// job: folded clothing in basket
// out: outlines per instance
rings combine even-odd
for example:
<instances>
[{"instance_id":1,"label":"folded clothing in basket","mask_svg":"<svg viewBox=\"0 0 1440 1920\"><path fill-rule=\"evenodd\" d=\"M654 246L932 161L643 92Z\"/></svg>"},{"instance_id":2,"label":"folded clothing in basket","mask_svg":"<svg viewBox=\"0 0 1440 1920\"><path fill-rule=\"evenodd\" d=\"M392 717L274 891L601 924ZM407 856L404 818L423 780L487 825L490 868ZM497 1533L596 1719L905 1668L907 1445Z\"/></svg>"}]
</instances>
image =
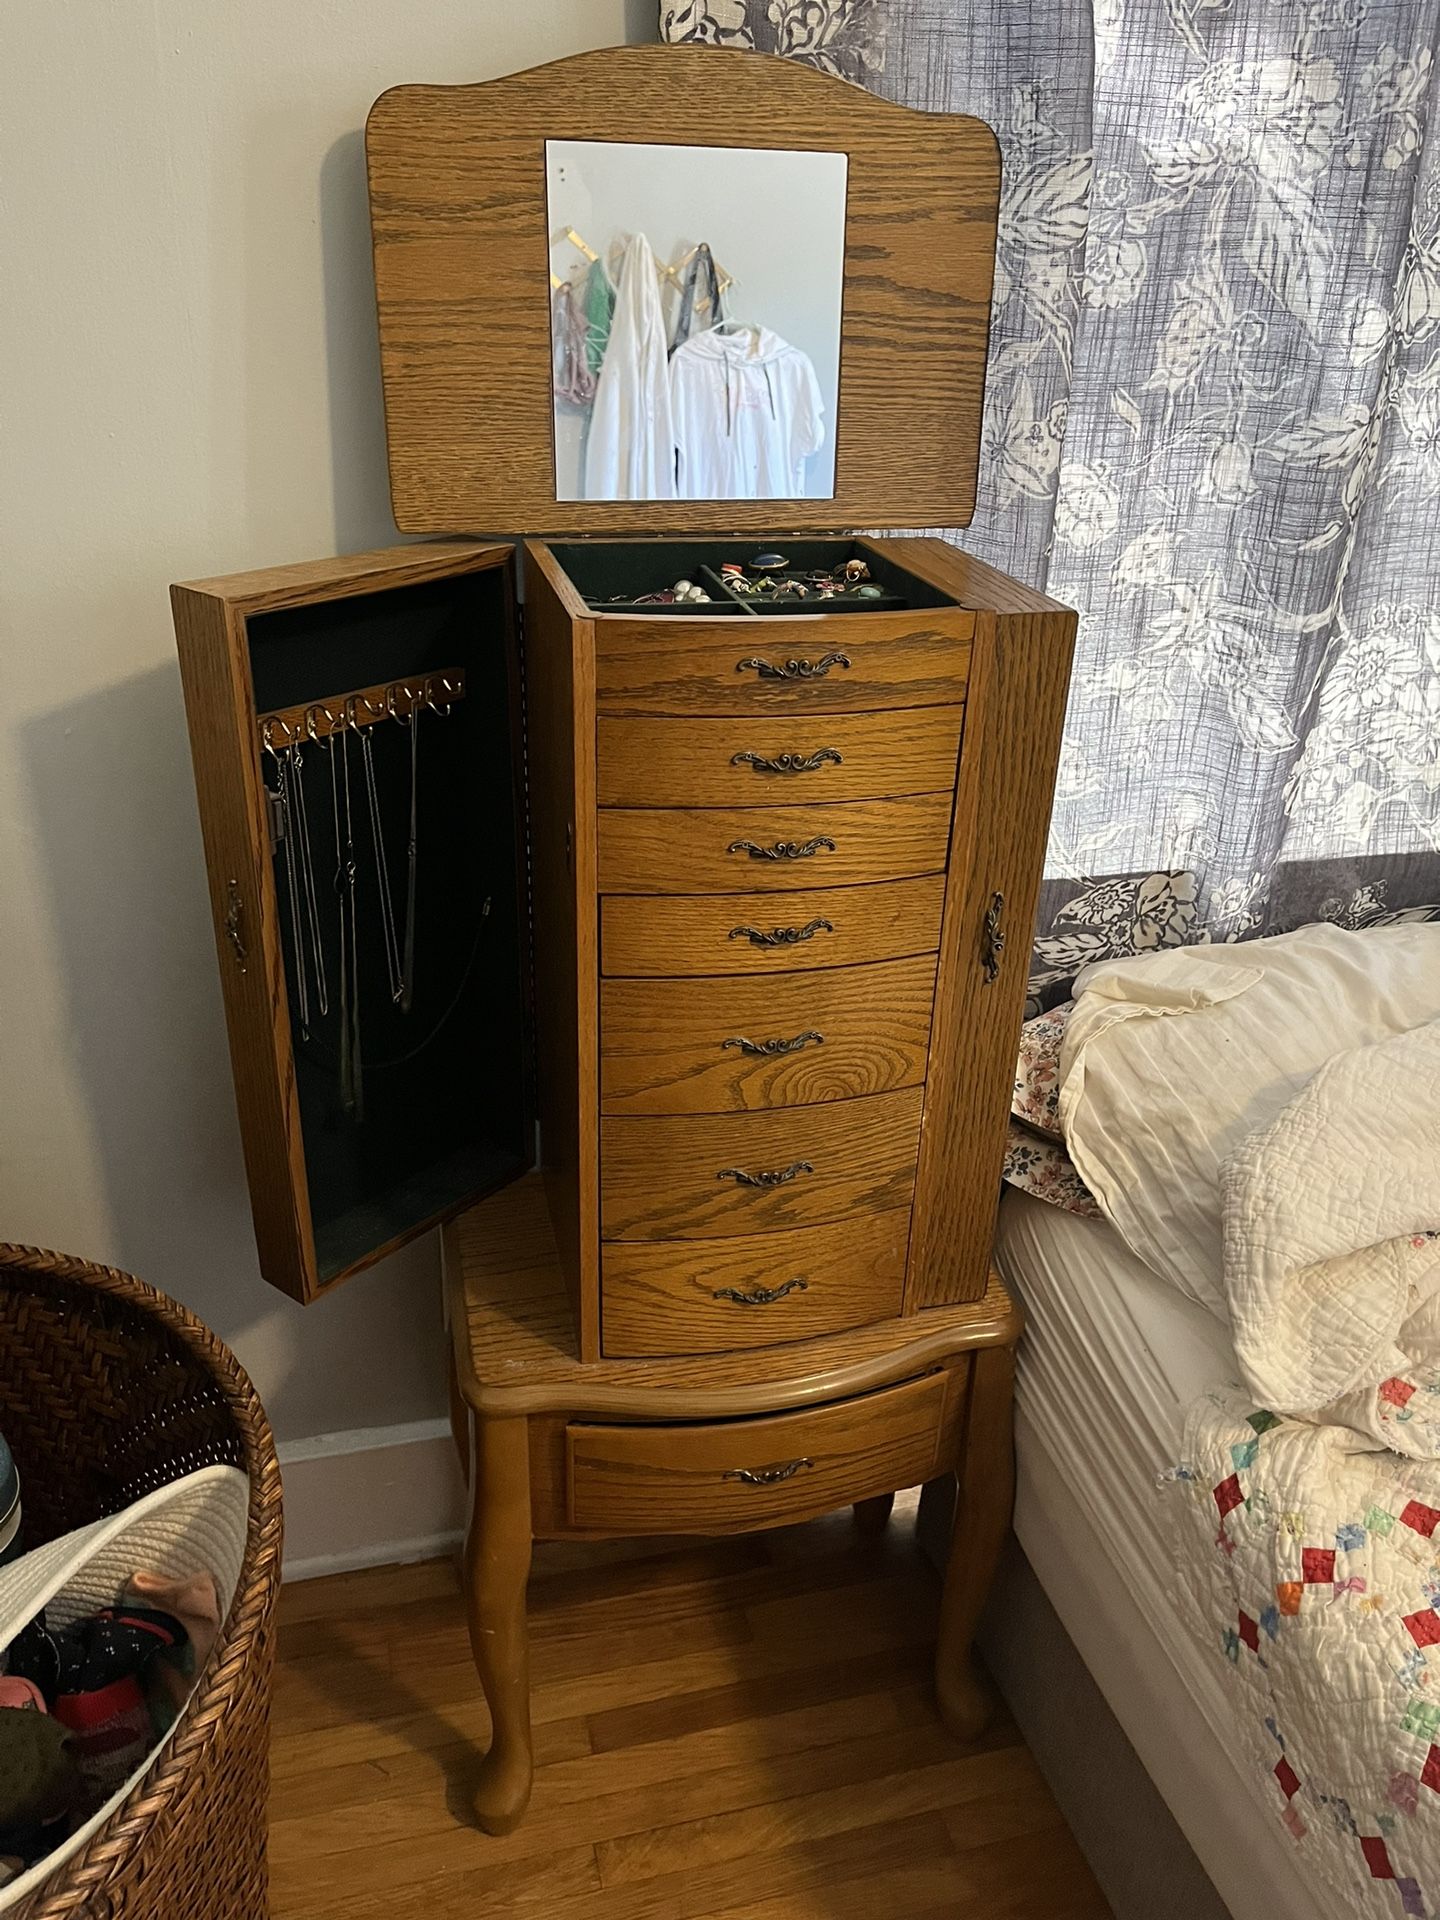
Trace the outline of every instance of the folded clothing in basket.
<instances>
[{"instance_id":1,"label":"folded clothing in basket","mask_svg":"<svg viewBox=\"0 0 1440 1920\"><path fill-rule=\"evenodd\" d=\"M38 1547L0 1569L0 1694L0 1912L10 1908L63 1863L119 1804L154 1759L204 1667L238 1583L246 1535L249 1483L235 1468L212 1466L156 1490L123 1512Z\"/></svg>"}]
</instances>

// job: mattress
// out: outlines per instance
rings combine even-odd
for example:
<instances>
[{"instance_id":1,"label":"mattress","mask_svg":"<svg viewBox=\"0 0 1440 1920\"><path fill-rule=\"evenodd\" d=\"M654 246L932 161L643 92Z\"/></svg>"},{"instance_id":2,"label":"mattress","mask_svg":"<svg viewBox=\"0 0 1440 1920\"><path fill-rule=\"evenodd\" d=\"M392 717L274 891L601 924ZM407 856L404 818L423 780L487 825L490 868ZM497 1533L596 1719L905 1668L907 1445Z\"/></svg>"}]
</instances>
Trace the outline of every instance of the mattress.
<instances>
[{"instance_id":1,"label":"mattress","mask_svg":"<svg viewBox=\"0 0 1440 1920\"><path fill-rule=\"evenodd\" d=\"M1160 1480L1179 1458L1185 1411L1205 1388L1240 1377L1228 1333L1210 1314L1152 1275L1106 1222L1086 1220L1012 1189L1002 1203L996 1246L997 1267L1027 1309L1016 1382L1017 1537L1062 1622L1134 1748L1235 1920L1319 1920L1326 1908L1297 1872L1290 1835L1266 1809L1229 1754L1234 1744L1221 1674L1182 1622L1169 1595L1173 1557Z\"/></svg>"}]
</instances>

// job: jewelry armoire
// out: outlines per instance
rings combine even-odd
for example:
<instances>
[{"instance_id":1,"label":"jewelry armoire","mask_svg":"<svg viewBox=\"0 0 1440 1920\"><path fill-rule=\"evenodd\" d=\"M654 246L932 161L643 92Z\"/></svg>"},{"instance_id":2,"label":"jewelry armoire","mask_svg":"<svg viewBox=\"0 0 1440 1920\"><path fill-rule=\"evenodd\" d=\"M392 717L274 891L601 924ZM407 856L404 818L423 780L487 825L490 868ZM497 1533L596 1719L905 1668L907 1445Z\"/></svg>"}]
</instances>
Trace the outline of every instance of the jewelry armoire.
<instances>
[{"instance_id":1,"label":"jewelry armoire","mask_svg":"<svg viewBox=\"0 0 1440 1920\"><path fill-rule=\"evenodd\" d=\"M262 1272L302 1301L441 1222L454 1424L472 1495L464 1569L474 1654L494 1726L474 1800L480 1824L501 1833L522 1817L531 1785L525 1593L533 1539L766 1529L848 1505L878 1523L898 1488L959 1486L936 1666L941 1713L959 1737L976 1733L986 1710L968 1650L1009 1512L1011 1356L1019 1317L988 1263L1014 1062L1075 616L935 537L869 537L864 527L964 527L973 510L1000 173L994 136L976 119L911 111L778 57L692 46L605 50L474 87L397 86L371 110L367 149L392 503L398 528L424 543L175 587L173 598L241 1123ZM802 499L561 499L554 460L545 143L562 139L846 156L834 493ZM653 591L680 578L712 583L708 602ZM515 546L456 535L504 529L537 537ZM778 562L799 598L757 590Z\"/></svg>"}]
</instances>

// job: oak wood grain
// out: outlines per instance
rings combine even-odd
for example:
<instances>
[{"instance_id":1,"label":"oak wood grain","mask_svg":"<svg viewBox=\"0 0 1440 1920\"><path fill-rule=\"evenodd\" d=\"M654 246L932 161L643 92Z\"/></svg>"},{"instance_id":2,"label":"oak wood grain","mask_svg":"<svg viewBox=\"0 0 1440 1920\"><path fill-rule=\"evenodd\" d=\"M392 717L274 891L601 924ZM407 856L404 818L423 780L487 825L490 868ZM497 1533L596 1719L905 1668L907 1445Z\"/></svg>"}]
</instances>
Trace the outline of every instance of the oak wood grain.
<instances>
[{"instance_id":1,"label":"oak wood grain","mask_svg":"<svg viewBox=\"0 0 1440 1920\"><path fill-rule=\"evenodd\" d=\"M975 614L952 606L904 613L784 616L734 620L594 615L598 711L608 715L733 716L810 716L958 703L964 697ZM801 673L787 677L764 674L752 661L776 668L803 662Z\"/></svg>"},{"instance_id":2,"label":"oak wood grain","mask_svg":"<svg viewBox=\"0 0 1440 1920\"><path fill-rule=\"evenodd\" d=\"M972 1355L964 1441L959 1468L959 1487L948 1560L936 1660L937 1694L943 1719L959 1739L973 1738L985 1722L992 1702L987 1688L974 1672L972 1645L1011 1517L1015 1478L1013 1422L1014 1349L996 1348Z\"/></svg>"},{"instance_id":3,"label":"oak wood grain","mask_svg":"<svg viewBox=\"0 0 1440 1920\"><path fill-rule=\"evenodd\" d=\"M825 1402L892 1382L974 1346L1014 1343L1022 1326L1018 1310L996 1276L982 1298L773 1348L671 1358L581 1361L541 1176L530 1174L451 1221L441 1235L448 1317L460 1389L468 1403L480 1411L659 1420L727 1418Z\"/></svg>"},{"instance_id":4,"label":"oak wood grain","mask_svg":"<svg viewBox=\"0 0 1440 1920\"><path fill-rule=\"evenodd\" d=\"M862 800L952 791L964 708L958 704L853 714L772 717L694 718L601 715L598 722L597 795L601 807L722 807L754 804L757 800L807 803Z\"/></svg>"},{"instance_id":5,"label":"oak wood grain","mask_svg":"<svg viewBox=\"0 0 1440 1920\"><path fill-rule=\"evenodd\" d=\"M978 1296L985 1286L1009 1112L1013 1066L1026 989L1028 955L1060 745L1076 616L1059 608L979 615L953 824L907 1285L907 1308ZM997 894L1002 897L1003 954L994 981L984 967L984 918Z\"/></svg>"},{"instance_id":6,"label":"oak wood grain","mask_svg":"<svg viewBox=\"0 0 1440 1920\"><path fill-rule=\"evenodd\" d=\"M322 1291L315 1249L285 973L246 625L252 615L448 578L508 564L510 546L451 542L429 546L408 546L180 583L170 589L240 1128L260 1269L267 1279L300 1302ZM436 1222L429 1220L375 1247L327 1284L369 1265Z\"/></svg>"},{"instance_id":7,"label":"oak wood grain","mask_svg":"<svg viewBox=\"0 0 1440 1920\"><path fill-rule=\"evenodd\" d=\"M744 1422L659 1427L571 1424L568 1435L569 1517L573 1525L632 1533L688 1531L723 1533L773 1526L812 1516L854 1499L924 1480L943 1456L941 1427L946 1395L946 1373L939 1372L830 1407ZM795 1468L773 1484L752 1484L740 1474L784 1471Z\"/></svg>"},{"instance_id":8,"label":"oak wood grain","mask_svg":"<svg viewBox=\"0 0 1440 1920\"><path fill-rule=\"evenodd\" d=\"M816 887L782 894L730 894L608 897L601 902L601 963L605 976L640 979L721 975L782 976L787 973L861 964L933 952L938 942L945 881L937 875L858 886ZM819 920L827 923L796 944L760 945L731 931L741 925L766 933L779 926L805 928Z\"/></svg>"},{"instance_id":9,"label":"oak wood grain","mask_svg":"<svg viewBox=\"0 0 1440 1920\"><path fill-rule=\"evenodd\" d=\"M784 805L600 810L598 821L598 876L601 894L783 893L817 885L853 885L943 871L948 851L952 798L949 790L880 800Z\"/></svg>"},{"instance_id":10,"label":"oak wood grain","mask_svg":"<svg viewBox=\"0 0 1440 1920\"><path fill-rule=\"evenodd\" d=\"M673 531L967 524L973 509L999 188L995 135L977 119L905 109L796 62L727 48L676 46L604 49L475 86L397 86L373 105L366 140L392 498L396 522L405 531L516 526L538 531L634 528L637 502L556 502L553 463L545 140L638 138L661 143L842 152L848 160L836 494L832 500L646 503L645 525Z\"/></svg>"},{"instance_id":11,"label":"oak wood grain","mask_svg":"<svg viewBox=\"0 0 1440 1920\"><path fill-rule=\"evenodd\" d=\"M601 988L601 1112L649 1114L743 1111L805 1105L917 1084L925 1077L936 965L928 954L898 961L784 974L766 980L734 975L705 980L605 980ZM784 1045L789 1051L754 1051Z\"/></svg>"},{"instance_id":12,"label":"oak wood grain","mask_svg":"<svg viewBox=\"0 0 1440 1920\"><path fill-rule=\"evenodd\" d=\"M703 1238L760 1232L910 1204L923 1097L919 1087L777 1112L664 1117L606 1116L601 1119L601 1225L603 1239ZM779 1184L746 1184L787 1170L793 1173Z\"/></svg>"},{"instance_id":13,"label":"oak wood grain","mask_svg":"<svg viewBox=\"0 0 1440 1920\"><path fill-rule=\"evenodd\" d=\"M589 623L573 619L559 596L556 565L548 554L528 547L525 670L541 1155L557 1239L577 1318L582 1355L593 1358L599 1351L596 1002L598 967L592 649Z\"/></svg>"},{"instance_id":14,"label":"oak wood grain","mask_svg":"<svg viewBox=\"0 0 1440 1920\"><path fill-rule=\"evenodd\" d=\"M608 1356L676 1355L765 1346L839 1331L900 1312L910 1214L904 1208L786 1231L705 1241L609 1242L602 1251L602 1326L604 1349Z\"/></svg>"}]
</instances>

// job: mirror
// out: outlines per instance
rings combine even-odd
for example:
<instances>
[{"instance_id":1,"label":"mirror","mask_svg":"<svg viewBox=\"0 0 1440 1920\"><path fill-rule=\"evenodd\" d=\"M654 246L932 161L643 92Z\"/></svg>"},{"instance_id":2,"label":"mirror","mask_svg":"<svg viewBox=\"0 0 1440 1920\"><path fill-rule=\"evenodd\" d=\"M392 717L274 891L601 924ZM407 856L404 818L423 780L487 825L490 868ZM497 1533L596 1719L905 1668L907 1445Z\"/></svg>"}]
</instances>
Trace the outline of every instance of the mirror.
<instances>
[{"instance_id":1,"label":"mirror","mask_svg":"<svg viewBox=\"0 0 1440 1920\"><path fill-rule=\"evenodd\" d=\"M847 170L845 154L587 141L546 141L556 500L833 498Z\"/></svg>"}]
</instances>

